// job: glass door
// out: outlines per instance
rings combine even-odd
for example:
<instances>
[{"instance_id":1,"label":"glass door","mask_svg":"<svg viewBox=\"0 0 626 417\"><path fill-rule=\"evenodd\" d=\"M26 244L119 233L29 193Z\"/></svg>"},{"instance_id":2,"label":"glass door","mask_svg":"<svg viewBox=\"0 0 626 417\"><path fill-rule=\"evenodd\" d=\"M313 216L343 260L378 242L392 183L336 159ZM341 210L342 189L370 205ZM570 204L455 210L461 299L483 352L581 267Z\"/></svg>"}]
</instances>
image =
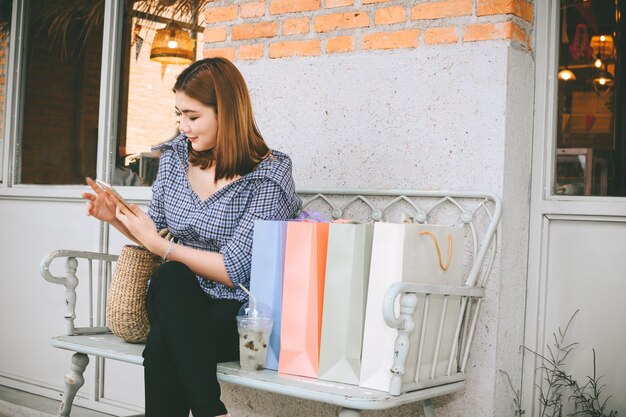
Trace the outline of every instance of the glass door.
<instances>
[{"instance_id":1,"label":"glass door","mask_svg":"<svg viewBox=\"0 0 626 417\"><path fill-rule=\"evenodd\" d=\"M575 343L575 350L569 354L561 368L583 386L590 375L603 376L601 401L608 399L605 415L615 409L620 416L626 411L626 400L621 393L626 383L626 369L620 361L626 346L624 334L610 329L620 329L626 309L616 295L626 292L624 248L626 240L626 204L624 184L626 160L624 68L624 20L620 18L626 9L625 0L553 0L536 2L535 83L535 105L528 272L527 277L524 346L545 357L557 352L554 344L572 316L578 310L567 335L566 344ZM565 386L556 387L547 381L540 357L526 352L523 359L522 402L527 416L568 415L576 411L571 390ZM549 389L554 402L547 406L540 395Z\"/></svg>"}]
</instances>

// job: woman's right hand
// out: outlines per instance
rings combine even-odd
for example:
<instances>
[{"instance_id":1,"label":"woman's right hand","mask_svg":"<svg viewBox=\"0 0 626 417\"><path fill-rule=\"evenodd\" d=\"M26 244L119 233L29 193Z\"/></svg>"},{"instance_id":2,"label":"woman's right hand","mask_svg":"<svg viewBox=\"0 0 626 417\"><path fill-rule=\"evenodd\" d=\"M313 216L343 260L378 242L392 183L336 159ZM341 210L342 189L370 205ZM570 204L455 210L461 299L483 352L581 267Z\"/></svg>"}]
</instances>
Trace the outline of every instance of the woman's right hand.
<instances>
[{"instance_id":1,"label":"woman's right hand","mask_svg":"<svg viewBox=\"0 0 626 417\"><path fill-rule=\"evenodd\" d=\"M110 223L116 220L116 203L113 198L104 192L91 178L87 177L86 180L88 185L91 187L95 194L86 192L81 195L87 202L87 215L92 216L102 221Z\"/></svg>"}]
</instances>

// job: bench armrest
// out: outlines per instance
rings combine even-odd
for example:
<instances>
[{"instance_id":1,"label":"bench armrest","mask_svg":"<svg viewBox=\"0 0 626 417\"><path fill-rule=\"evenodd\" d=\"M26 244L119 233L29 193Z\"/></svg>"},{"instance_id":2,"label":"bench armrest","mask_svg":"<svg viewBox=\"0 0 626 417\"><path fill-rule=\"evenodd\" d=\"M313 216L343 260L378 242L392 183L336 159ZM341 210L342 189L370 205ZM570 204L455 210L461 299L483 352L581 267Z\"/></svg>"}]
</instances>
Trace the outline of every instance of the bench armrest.
<instances>
[{"instance_id":1,"label":"bench armrest","mask_svg":"<svg viewBox=\"0 0 626 417\"><path fill-rule=\"evenodd\" d=\"M393 395L398 395L412 384L403 384L402 376L405 372L406 364L409 353L410 337L415 330L420 333L417 358L418 364L422 362L422 353L426 346L434 346L435 353L432 370L431 378L435 379L436 364L441 351L445 320L456 320L454 337L444 378L452 378L457 371L454 367L458 365L458 372L464 373L480 307L481 301L485 294L484 287L452 286L401 282L391 285L387 290L383 299L382 312L386 325L397 330L397 335L394 348L394 358L393 365L390 370L392 374L389 392ZM425 331L427 322L434 318L439 321L437 336L426 337ZM460 301L460 309L458 315L447 317L447 307L450 299ZM429 310L429 300L431 296L443 297L443 302L440 310L436 311ZM416 313L419 294L423 305L417 313L421 318L421 329L416 328ZM395 306L399 296L399 315L396 317ZM472 318L471 325L468 321L471 311Z\"/></svg>"},{"instance_id":2,"label":"bench armrest","mask_svg":"<svg viewBox=\"0 0 626 417\"><path fill-rule=\"evenodd\" d=\"M40 271L42 276L46 281L65 286L65 303L67 311L64 317L66 321L66 335L71 335L109 332L108 328L104 326L94 326L94 307L92 286L94 281L93 276L93 260L104 263L104 267L111 271L111 263L117 261L117 255L106 254L94 252L66 250L57 250L50 253L41 260ZM74 323L76 316L75 311L77 298L76 289L79 283L79 279L76 273L78 266L78 259L82 259L87 260L89 267L88 273L89 295L89 310L90 314L88 327L81 327L77 328ZM58 258L65 258L65 272L63 276L56 276L51 273L50 268L53 261ZM98 305L104 302L106 293L106 280L101 280L100 284L98 288L96 300ZM100 307L98 310L104 311Z\"/></svg>"}]
</instances>

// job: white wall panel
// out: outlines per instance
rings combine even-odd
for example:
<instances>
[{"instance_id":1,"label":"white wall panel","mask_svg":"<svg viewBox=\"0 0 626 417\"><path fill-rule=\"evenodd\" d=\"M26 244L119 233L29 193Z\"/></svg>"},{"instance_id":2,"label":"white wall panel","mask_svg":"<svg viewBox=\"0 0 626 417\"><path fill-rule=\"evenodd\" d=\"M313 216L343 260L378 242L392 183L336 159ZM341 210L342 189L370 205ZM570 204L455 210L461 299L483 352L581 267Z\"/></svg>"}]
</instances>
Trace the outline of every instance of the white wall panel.
<instances>
[{"instance_id":1,"label":"white wall panel","mask_svg":"<svg viewBox=\"0 0 626 417\"><path fill-rule=\"evenodd\" d=\"M1 200L0 205L0 221L2 233L0 257L0 327L2 334L0 357L0 375L13 379L27 381L43 386L62 386L65 373L69 370L71 353L52 348L49 344L49 337L65 332L65 320L64 288L44 281L39 272L40 261L50 251L61 248L92 250L97 250L98 223L85 217L83 204L62 202L11 200ZM79 286L78 291L86 293L87 287ZM58 265L54 270L61 272L64 265ZM79 306L79 312L85 306Z\"/></svg>"},{"instance_id":2,"label":"white wall panel","mask_svg":"<svg viewBox=\"0 0 626 417\"><path fill-rule=\"evenodd\" d=\"M607 384L603 394L612 396L608 408L618 410L618 415L626 415L626 398L623 394L626 390L626 334L624 330L626 282L626 218L620 221L578 220L561 219L549 221L549 234L547 268L546 318L544 339L549 345L553 343L552 333L557 332L559 325L563 330L574 311L579 310L568 333L567 342L579 344L566 361L566 369L583 385L586 381L586 375L592 375L592 347L596 352L597 375L604 375L600 383Z\"/></svg>"}]
</instances>

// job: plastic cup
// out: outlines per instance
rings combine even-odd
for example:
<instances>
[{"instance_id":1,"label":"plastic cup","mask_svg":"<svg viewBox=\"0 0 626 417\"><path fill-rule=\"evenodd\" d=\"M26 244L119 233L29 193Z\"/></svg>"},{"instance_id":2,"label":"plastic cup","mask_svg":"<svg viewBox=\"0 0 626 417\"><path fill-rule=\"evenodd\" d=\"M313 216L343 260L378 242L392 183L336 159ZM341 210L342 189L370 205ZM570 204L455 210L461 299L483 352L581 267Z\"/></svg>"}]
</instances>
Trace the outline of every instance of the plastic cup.
<instances>
[{"instance_id":1,"label":"plastic cup","mask_svg":"<svg viewBox=\"0 0 626 417\"><path fill-rule=\"evenodd\" d=\"M272 325L272 319L267 317L237 316L237 321L239 334L240 360L240 366L242 370L263 370L266 357Z\"/></svg>"}]
</instances>

